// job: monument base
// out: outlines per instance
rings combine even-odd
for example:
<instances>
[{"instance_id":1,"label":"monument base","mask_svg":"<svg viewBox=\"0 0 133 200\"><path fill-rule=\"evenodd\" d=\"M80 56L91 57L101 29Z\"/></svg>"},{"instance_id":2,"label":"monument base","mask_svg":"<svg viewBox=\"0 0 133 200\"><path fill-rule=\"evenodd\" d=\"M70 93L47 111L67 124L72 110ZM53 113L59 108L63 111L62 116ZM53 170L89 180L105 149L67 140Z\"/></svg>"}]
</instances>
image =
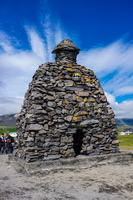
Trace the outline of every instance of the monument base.
<instances>
[{"instance_id":1,"label":"monument base","mask_svg":"<svg viewBox=\"0 0 133 200\"><path fill-rule=\"evenodd\" d=\"M39 161L28 163L24 160L14 157L10 154L8 157L9 163L13 164L18 167L15 168L20 171L28 174L43 173L48 173L52 171L64 170L68 170L81 169L90 167L96 167L101 165L116 164L128 164L129 162L133 162L133 151L122 151L119 153L109 154L90 156L86 156L80 155L74 158L64 158L66 159L61 158L56 160L51 160Z\"/></svg>"}]
</instances>

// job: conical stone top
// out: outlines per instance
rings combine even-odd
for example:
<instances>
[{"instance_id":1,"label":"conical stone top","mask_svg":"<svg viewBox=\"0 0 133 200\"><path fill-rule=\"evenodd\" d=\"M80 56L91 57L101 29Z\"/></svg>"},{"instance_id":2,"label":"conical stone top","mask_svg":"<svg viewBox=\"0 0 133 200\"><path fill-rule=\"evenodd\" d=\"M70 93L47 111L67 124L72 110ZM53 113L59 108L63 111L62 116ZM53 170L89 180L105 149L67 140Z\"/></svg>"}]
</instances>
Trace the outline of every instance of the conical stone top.
<instances>
[{"instance_id":1,"label":"conical stone top","mask_svg":"<svg viewBox=\"0 0 133 200\"><path fill-rule=\"evenodd\" d=\"M56 53L55 54L60 51L63 50L71 51L75 51L79 53L80 49L74 45L74 43L69 39L65 39L59 43L54 49L52 52L52 53Z\"/></svg>"},{"instance_id":2,"label":"conical stone top","mask_svg":"<svg viewBox=\"0 0 133 200\"><path fill-rule=\"evenodd\" d=\"M56 54L56 56L55 60L58 62L63 63L61 62L65 63L63 62L74 64L76 64L76 59L78 52L79 54L80 49L74 45L74 43L69 39L65 39L59 43L54 49L52 52L52 53Z\"/></svg>"}]
</instances>

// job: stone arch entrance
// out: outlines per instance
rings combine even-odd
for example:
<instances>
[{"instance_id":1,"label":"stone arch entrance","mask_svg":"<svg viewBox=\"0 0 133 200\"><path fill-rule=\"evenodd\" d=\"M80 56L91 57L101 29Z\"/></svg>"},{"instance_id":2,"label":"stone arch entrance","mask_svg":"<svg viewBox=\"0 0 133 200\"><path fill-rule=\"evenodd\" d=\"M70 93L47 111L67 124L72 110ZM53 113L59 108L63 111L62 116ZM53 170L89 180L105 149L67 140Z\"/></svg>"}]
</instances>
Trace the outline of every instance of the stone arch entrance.
<instances>
[{"instance_id":1,"label":"stone arch entrance","mask_svg":"<svg viewBox=\"0 0 133 200\"><path fill-rule=\"evenodd\" d=\"M73 140L74 146L73 146L75 154L75 156L79 155L82 148L83 138L84 135L82 130L81 129L77 129L76 134L73 135Z\"/></svg>"}]
</instances>

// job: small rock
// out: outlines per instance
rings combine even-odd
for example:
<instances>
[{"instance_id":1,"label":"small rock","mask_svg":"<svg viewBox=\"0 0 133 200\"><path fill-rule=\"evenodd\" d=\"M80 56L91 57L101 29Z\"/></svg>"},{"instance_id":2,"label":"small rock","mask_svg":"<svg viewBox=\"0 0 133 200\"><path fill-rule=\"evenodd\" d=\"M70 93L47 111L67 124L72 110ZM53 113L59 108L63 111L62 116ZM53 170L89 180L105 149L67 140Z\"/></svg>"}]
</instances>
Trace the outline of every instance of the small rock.
<instances>
[{"instance_id":1,"label":"small rock","mask_svg":"<svg viewBox=\"0 0 133 200\"><path fill-rule=\"evenodd\" d=\"M118 140L114 140L113 139L112 144L119 144L121 142Z\"/></svg>"},{"instance_id":2,"label":"small rock","mask_svg":"<svg viewBox=\"0 0 133 200\"><path fill-rule=\"evenodd\" d=\"M64 119L69 122L71 121L73 116L69 115L70 116L66 116Z\"/></svg>"}]
</instances>

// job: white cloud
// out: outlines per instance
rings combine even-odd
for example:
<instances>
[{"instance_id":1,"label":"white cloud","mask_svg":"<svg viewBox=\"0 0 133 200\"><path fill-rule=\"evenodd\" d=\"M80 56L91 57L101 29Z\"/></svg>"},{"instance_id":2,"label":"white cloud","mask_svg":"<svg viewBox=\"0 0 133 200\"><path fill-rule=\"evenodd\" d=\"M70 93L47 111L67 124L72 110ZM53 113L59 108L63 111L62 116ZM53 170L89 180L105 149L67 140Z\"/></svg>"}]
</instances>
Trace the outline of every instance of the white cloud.
<instances>
[{"instance_id":1,"label":"white cloud","mask_svg":"<svg viewBox=\"0 0 133 200\"><path fill-rule=\"evenodd\" d=\"M29 41L31 48L31 50L24 50L19 48L19 50L17 47L18 41L15 43L13 42L17 39L9 37L5 32L1 31L0 32L0 45L1 49L0 54L0 98L4 98L3 102L1 99L0 108L0 113L3 114L7 113L11 113L11 111L16 112L20 111L21 100L15 97L18 96L24 96L24 95L28 88L28 86L35 72L39 65L41 65L41 64L49 61L53 61L54 56L51 53L55 46L57 41L57 37L61 40L65 38L65 34L64 33L60 28L60 26L55 24L54 28L53 29L49 22L47 19L46 24L44 24L45 29L44 30L44 38L40 37L39 33L32 27L25 26L25 28ZM8 98L8 103L7 101Z\"/></svg>"},{"instance_id":2,"label":"white cloud","mask_svg":"<svg viewBox=\"0 0 133 200\"><path fill-rule=\"evenodd\" d=\"M0 45L4 51L10 54L11 53L14 51L14 47L11 45L12 39L11 37L10 37L4 32L0 30Z\"/></svg>"},{"instance_id":3,"label":"white cloud","mask_svg":"<svg viewBox=\"0 0 133 200\"><path fill-rule=\"evenodd\" d=\"M6 33L0 32L0 38L2 38L2 43L0 39L0 46L4 50L0 52L0 61L1 59L0 66L0 99L1 97L0 106L0 114L4 114L11 113L20 112L22 102L22 98L16 98L16 96L24 96L25 93L28 88L28 85L31 80L33 75L40 64L44 63L48 60L46 60L47 55L45 45L42 40L39 36L37 32L32 28L27 28L27 33L29 37L29 41L32 49L31 51L27 50L23 50L17 49L17 47L13 44L12 43L12 38L8 37Z\"/></svg>"},{"instance_id":4,"label":"white cloud","mask_svg":"<svg viewBox=\"0 0 133 200\"><path fill-rule=\"evenodd\" d=\"M115 102L115 97L112 95L106 92L105 93L105 94L107 98L108 101L112 107L116 104L117 104L119 103Z\"/></svg>"},{"instance_id":5,"label":"white cloud","mask_svg":"<svg viewBox=\"0 0 133 200\"><path fill-rule=\"evenodd\" d=\"M10 37L2 31L0 31L0 44L1 48L0 55L0 95L3 100L1 98L0 105L0 113L3 114L14 112L19 112L22 102L22 98L16 98L16 96L24 96L24 94L27 90L29 82L31 81L32 77L39 65L48 61L53 61L53 56L51 52L58 43L65 38L69 38L65 32L60 28L60 24L52 24L50 23L48 16L43 24L44 30L44 37L42 38L36 29L32 27L25 26L25 28L31 49L32 50L22 50L17 48L18 40L15 44L16 39ZM133 94L133 42L125 43L122 39L115 42L104 47L96 47L91 49L87 51L81 51L78 57L78 63L84 65L88 68L93 69L100 81L105 91L107 91L107 95L117 117L132 117L133 115L131 110L133 101L124 101L120 104L115 101L115 97L119 97L123 95L129 94Z\"/></svg>"},{"instance_id":6,"label":"white cloud","mask_svg":"<svg viewBox=\"0 0 133 200\"><path fill-rule=\"evenodd\" d=\"M30 44L32 48L32 52L36 54L35 55L39 57L44 60L47 60L47 55L46 46L43 39L39 36L39 34L32 28L27 27L29 26L25 26L27 33L29 37Z\"/></svg>"},{"instance_id":7,"label":"white cloud","mask_svg":"<svg viewBox=\"0 0 133 200\"><path fill-rule=\"evenodd\" d=\"M115 93L116 95L116 96L128 94L133 94L133 86L127 86L119 88L118 88ZM133 76L132 78L131 82L133 80Z\"/></svg>"},{"instance_id":8,"label":"white cloud","mask_svg":"<svg viewBox=\"0 0 133 200\"><path fill-rule=\"evenodd\" d=\"M107 97L107 101L108 100L116 116L116 118L133 118L133 101L129 100L131 101L124 101L121 103L119 103L115 101L115 97L112 95L106 92L105 93Z\"/></svg>"},{"instance_id":9,"label":"white cloud","mask_svg":"<svg viewBox=\"0 0 133 200\"><path fill-rule=\"evenodd\" d=\"M10 114L19 113L23 102L23 97L0 97L0 115L6 114Z\"/></svg>"},{"instance_id":10,"label":"white cloud","mask_svg":"<svg viewBox=\"0 0 133 200\"><path fill-rule=\"evenodd\" d=\"M133 55L132 57L133 51L133 42L127 43L126 43L121 39L107 46L103 47L96 47L91 49L87 51L83 51L79 54L78 59L78 61L85 65L87 67L89 67L93 69L99 76L103 77L115 70L121 70L121 72L128 72L128 70L132 70L129 73L133 72Z\"/></svg>"},{"instance_id":11,"label":"white cloud","mask_svg":"<svg viewBox=\"0 0 133 200\"><path fill-rule=\"evenodd\" d=\"M116 96L120 96L128 94L133 94L133 55L133 42L125 42L121 39L107 46L103 47L96 47L87 51L83 51L79 54L78 58L78 62L84 65L88 68L93 69L97 76L101 81L101 83L103 87L107 92L111 93Z\"/></svg>"},{"instance_id":12,"label":"white cloud","mask_svg":"<svg viewBox=\"0 0 133 200\"><path fill-rule=\"evenodd\" d=\"M55 36L54 34L55 38L55 45L59 44L63 39L69 38L68 34L66 32L62 32L64 31L62 30L59 23L58 22L55 26ZM55 47L54 45L53 49Z\"/></svg>"},{"instance_id":13,"label":"white cloud","mask_svg":"<svg viewBox=\"0 0 133 200\"><path fill-rule=\"evenodd\" d=\"M109 102L117 118L133 118L133 64L133 42L129 42L127 43L125 42L121 39L107 46L103 47L96 47L87 51L83 51L79 54L78 58L78 62L83 64L84 65L88 68L93 69L97 76L100 80L101 84L106 92L106 95ZM130 101L126 101L126 96L124 101L120 103L116 102L115 98L116 96L119 100L121 98L119 97L126 95L130 95L128 94L132 95L132 99Z\"/></svg>"},{"instance_id":14,"label":"white cloud","mask_svg":"<svg viewBox=\"0 0 133 200\"><path fill-rule=\"evenodd\" d=\"M51 53L53 49L52 47L53 41L53 36L51 24L49 20L49 16L47 14L46 19L46 20L44 24L43 23L44 29L44 34L46 38L47 44L48 59L50 61L54 60L53 59L53 55Z\"/></svg>"}]
</instances>

